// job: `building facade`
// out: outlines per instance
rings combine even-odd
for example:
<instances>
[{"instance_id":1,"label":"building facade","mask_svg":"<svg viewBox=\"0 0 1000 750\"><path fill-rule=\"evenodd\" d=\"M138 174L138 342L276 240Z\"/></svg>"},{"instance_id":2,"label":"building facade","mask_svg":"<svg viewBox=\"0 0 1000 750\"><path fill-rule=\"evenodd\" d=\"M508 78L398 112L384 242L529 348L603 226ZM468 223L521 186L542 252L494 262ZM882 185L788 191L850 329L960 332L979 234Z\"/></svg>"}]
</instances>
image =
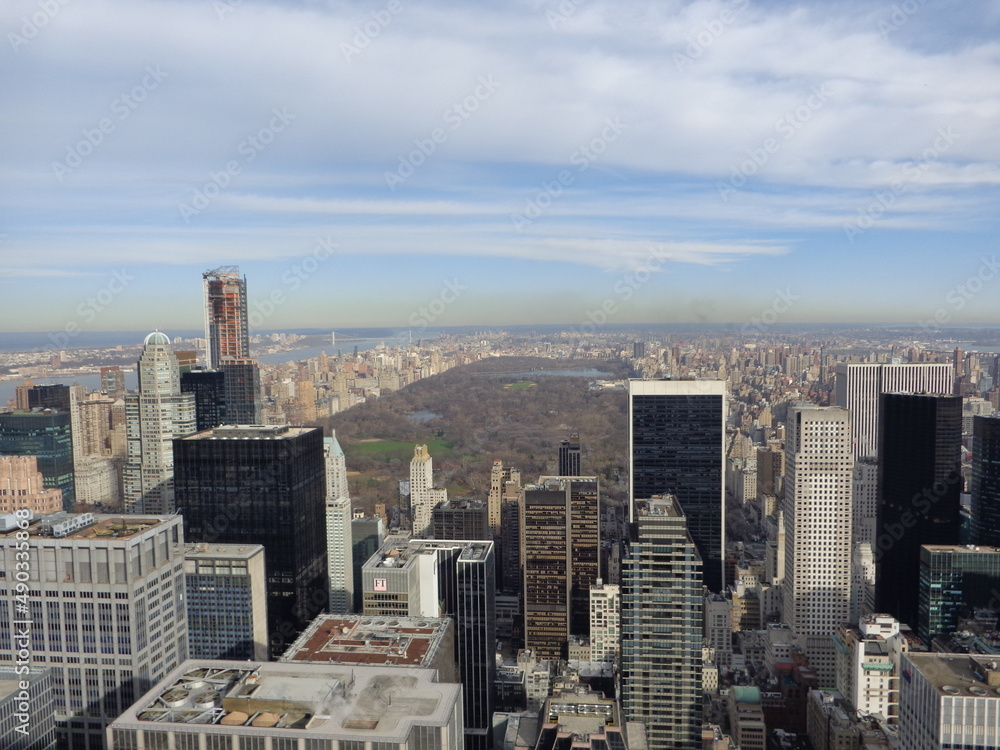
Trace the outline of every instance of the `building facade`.
<instances>
[{"instance_id":1,"label":"building facade","mask_svg":"<svg viewBox=\"0 0 1000 750\"><path fill-rule=\"evenodd\" d=\"M836 366L835 379L834 404L850 411L852 415L852 453L855 458L866 457L875 457L879 455L879 432L880 394L896 392L951 394L954 388L954 368L948 363L917 363L909 364L841 363Z\"/></svg>"},{"instance_id":2,"label":"building facade","mask_svg":"<svg viewBox=\"0 0 1000 750\"><path fill-rule=\"evenodd\" d=\"M31 664L51 668L55 719L60 746L91 750L104 749L104 728L150 686L188 656L188 641L182 556L183 530L178 516L109 516L59 513L36 517L21 529L16 517L0 534L0 598L4 602L0 624L0 666L12 667L14 622L31 619ZM24 544L29 555L28 577L28 617L15 611L15 571Z\"/></svg>"},{"instance_id":3,"label":"building facade","mask_svg":"<svg viewBox=\"0 0 1000 750\"><path fill-rule=\"evenodd\" d=\"M636 500L630 527L628 551L623 561L621 624L622 631L621 702L624 721L642 722L646 728L647 747L651 750L699 750L702 707L702 583L700 555L689 533L679 504L671 496Z\"/></svg>"},{"instance_id":4,"label":"building facade","mask_svg":"<svg viewBox=\"0 0 1000 750\"><path fill-rule=\"evenodd\" d=\"M176 510L173 479L173 439L196 432L195 395L181 392L179 366L168 337L155 331L145 338L138 366L139 391L125 396L127 453L123 474L123 499L126 513L171 513Z\"/></svg>"},{"instance_id":5,"label":"building facade","mask_svg":"<svg viewBox=\"0 0 1000 750\"><path fill-rule=\"evenodd\" d=\"M37 458L33 456L0 456L0 515L10 514L19 509L24 508L30 509L36 514L45 514L63 510L62 494L60 490L45 487L44 478L37 467Z\"/></svg>"},{"instance_id":6,"label":"building facade","mask_svg":"<svg viewBox=\"0 0 1000 750\"><path fill-rule=\"evenodd\" d=\"M878 478L878 536L876 540L876 611L890 614L914 628L918 620L920 547L925 544L956 544L960 543L962 478L961 469L961 428L962 402L960 397L892 393L881 395L879 441L880 447Z\"/></svg>"},{"instance_id":7,"label":"building facade","mask_svg":"<svg viewBox=\"0 0 1000 750\"><path fill-rule=\"evenodd\" d=\"M600 577L600 534L599 485L596 477L540 477L538 484L525 487L521 521L521 565L523 572L523 594L525 646L543 659L565 658L569 635L589 636L590 589Z\"/></svg>"},{"instance_id":8,"label":"building facade","mask_svg":"<svg viewBox=\"0 0 1000 750\"><path fill-rule=\"evenodd\" d=\"M329 587L327 567L324 461L321 429L283 426L223 426L175 440L174 447L177 505L182 508L187 539L193 543L260 544L264 547L267 576L268 628L272 655L279 656L315 616L328 608Z\"/></svg>"},{"instance_id":9,"label":"building facade","mask_svg":"<svg viewBox=\"0 0 1000 750\"><path fill-rule=\"evenodd\" d=\"M51 489L58 489L62 494L63 510L72 511L75 500L75 484L71 419L69 411L46 410L16 411L12 413L0 413L0 455L17 456L36 456L38 470L42 473L44 486Z\"/></svg>"},{"instance_id":10,"label":"building facade","mask_svg":"<svg viewBox=\"0 0 1000 750\"><path fill-rule=\"evenodd\" d=\"M225 358L243 359L249 357L249 324L247 312L247 290L245 278L241 277L237 266L224 266L203 273L205 312L205 332L207 344L206 359L209 369L218 369Z\"/></svg>"},{"instance_id":11,"label":"building facade","mask_svg":"<svg viewBox=\"0 0 1000 750\"><path fill-rule=\"evenodd\" d=\"M835 675L833 632L850 617L852 577L852 495L854 460L851 450L851 414L843 408L798 406L790 409L787 425L785 490L782 511L786 527L782 619L802 642L811 664L818 672L821 687L833 687Z\"/></svg>"},{"instance_id":12,"label":"building facade","mask_svg":"<svg viewBox=\"0 0 1000 750\"><path fill-rule=\"evenodd\" d=\"M973 447L971 493L973 528L973 540L976 544L1000 547L1000 417L975 416L973 420Z\"/></svg>"},{"instance_id":13,"label":"building facade","mask_svg":"<svg viewBox=\"0 0 1000 750\"><path fill-rule=\"evenodd\" d=\"M726 385L724 381L706 380L630 380L629 385L629 420L630 502L656 495L672 494L676 497L687 520L689 530L702 558L705 584L715 592L724 588L725 459Z\"/></svg>"},{"instance_id":14,"label":"building facade","mask_svg":"<svg viewBox=\"0 0 1000 750\"><path fill-rule=\"evenodd\" d=\"M193 658L244 660L265 660L268 656L265 555L262 545L188 544L184 550L184 563L189 639L189 655Z\"/></svg>"}]
</instances>

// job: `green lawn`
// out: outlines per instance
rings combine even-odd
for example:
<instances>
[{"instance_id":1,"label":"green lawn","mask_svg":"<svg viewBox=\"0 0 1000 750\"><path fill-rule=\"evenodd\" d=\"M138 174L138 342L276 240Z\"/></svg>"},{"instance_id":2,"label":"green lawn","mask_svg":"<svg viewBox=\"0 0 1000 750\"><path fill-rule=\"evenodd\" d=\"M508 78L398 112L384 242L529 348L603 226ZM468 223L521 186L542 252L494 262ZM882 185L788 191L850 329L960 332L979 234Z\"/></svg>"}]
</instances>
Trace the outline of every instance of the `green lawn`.
<instances>
[{"instance_id":1,"label":"green lawn","mask_svg":"<svg viewBox=\"0 0 1000 750\"><path fill-rule=\"evenodd\" d=\"M503 387L510 390L524 390L532 388L536 386L536 383L531 381L519 381L519 382L508 384Z\"/></svg>"}]
</instances>

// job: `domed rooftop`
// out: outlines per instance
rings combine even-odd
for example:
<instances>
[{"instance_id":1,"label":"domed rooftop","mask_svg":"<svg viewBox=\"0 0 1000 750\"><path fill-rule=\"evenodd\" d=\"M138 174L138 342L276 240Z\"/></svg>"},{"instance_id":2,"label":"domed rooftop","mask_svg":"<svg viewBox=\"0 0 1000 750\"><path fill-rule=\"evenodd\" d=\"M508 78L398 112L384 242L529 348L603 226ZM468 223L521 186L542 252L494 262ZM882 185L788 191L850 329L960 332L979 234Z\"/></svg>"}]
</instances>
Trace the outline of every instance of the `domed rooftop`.
<instances>
[{"instance_id":1,"label":"domed rooftop","mask_svg":"<svg viewBox=\"0 0 1000 750\"><path fill-rule=\"evenodd\" d=\"M158 331L154 331L146 336L144 340L144 346L152 345L163 346L167 346L171 343L169 338L164 334Z\"/></svg>"}]
</instances>

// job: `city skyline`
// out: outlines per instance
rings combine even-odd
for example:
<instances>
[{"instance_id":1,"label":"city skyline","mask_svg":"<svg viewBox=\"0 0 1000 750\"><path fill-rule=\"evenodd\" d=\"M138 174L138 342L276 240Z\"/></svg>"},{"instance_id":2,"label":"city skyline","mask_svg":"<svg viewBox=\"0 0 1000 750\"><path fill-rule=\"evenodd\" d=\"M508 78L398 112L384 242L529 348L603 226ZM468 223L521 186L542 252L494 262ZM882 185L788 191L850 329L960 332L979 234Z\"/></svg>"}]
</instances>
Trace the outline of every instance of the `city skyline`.
<instances>
[{"instance_id":1,"label":"city skyline","mask_svg":"<svg viewBox=\"0 0 1000 750\"><path fill-rule=\"evenodd\" d=\"M4 114L0 289L16 313L0 323L5 331L197 329L202 322L198 274L219 265L239 264L260 330L313 326L590 325L663 322L737 323L881 322L932 326L988 324L1000 315L994 235L1000 148L993 136L1000 99L1000 66L990 46L1000 23L996 8L955 3L789 5L775 2L528 2L488 9L443 3L362 5L226 0L199 4L170 0L82 6L15 1L7 9L2 84L19 108Z\"/></svg>"}]
</instances>

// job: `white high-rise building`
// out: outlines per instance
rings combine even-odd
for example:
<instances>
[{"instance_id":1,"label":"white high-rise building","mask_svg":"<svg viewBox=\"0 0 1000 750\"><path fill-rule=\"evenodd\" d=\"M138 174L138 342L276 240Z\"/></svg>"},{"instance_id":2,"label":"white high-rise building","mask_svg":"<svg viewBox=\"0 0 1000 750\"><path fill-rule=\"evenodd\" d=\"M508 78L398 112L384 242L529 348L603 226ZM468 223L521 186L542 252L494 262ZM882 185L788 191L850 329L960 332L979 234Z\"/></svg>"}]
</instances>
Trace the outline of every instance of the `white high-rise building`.
<instances>
[{"instance_id":1,"label":"white high-rise building","mask_svg":"<svg viewBox=\"0 0 1000 750\"><path fill-rule=\"evenodd\" d=\"M794 406L790 410L787 425L785 490L782 508L786 525L786 542L783 602L783 621L791 627L818 673L821 688L834 685L834 657L832 635L837 626L849 620L851 595L853 457L851 453L851 415L845 409L834 407Z\"/></svg>"},{"instance_id":2,"label":"white high-rise building","mask_svg":"<svg viewBox=\"0 0 1000 750\"><path fill-rule=\"evenodd\" d=\"M855 458L878 455L878 438L879 394L896 392L909 393L952 394L954 389L954 367L947 363L881 364L855 363L839 363L836 368L835 379L835 404L852 412L852 452Z\"/></svg>"},{"instance_id":3,"label":"white high-rise building","mask_svg":"<svg viewBox=\"0 0 1000 750\"><path fill-rule=\"evenodd\" d=\"M591 661L610 661L617 658L620 653L620 589L618 585L606 584L600 579L590 589L590 625Z\"/></svg>"},{"instance_id":4,"label":"white high-rise building","mask_svg":"<svg viewBox=\"0 0 1000 750\"><path fill-rule=\"evenodd\" d=\"M858 626L841 625L837 630L837 690L841 692L859 715L880 715L893 725L899 721L899 690L901 654L908 651L908 641L900 632L900 623L888 614L873 614L860 618Z\"/></svg>"},{"instance_id":5,"label":"white high-rise building","mask_svg":"<svg viewBox=\"0 0 1000 750\"><path fill-rule=\"evenodd\" d=\"M353 511L350 502L347 480L346 459L335 435L324 439L324 452L326 468L326 515L328 572L330 591L330 613L344 614L353 612L354 588L354 574L352 521Z\"/></svg>"},{"instance_id":6,"label":"white high-rise building","mask_svg":"<svg viewBox=\"0 0 1000 750\"><path fill-rule=\"evenodd\" d=\"M175 511L173 476L173 439L194 433L196 429L195 394L181 392L178 362L167 335L155 331L145 338L143 351L138 364L140 392L127 394L125 399L126 413L127 457L123 473L125 512L169 514Z\"/></svg>"},{"instance_id":7,"label":"white high-rise building","mask_svg":"<svg viewBox=\"0 0 1000 750\"><path fill-rule=\"evenodd\" d=\"M447 501L447 490L433 488L433 460L429 453L426 445L415 445L414 455L410 465L410 503L412 522L412 530L414 537L425 537L431 534L432 510L438 503Z\"/></svg>"},{"instance_id":8,"label":"white high-rise building","mask_svg":"<svg viewBox=\"0 0 1000 750\"><path fill-rule=\"evenodd\" d=\"M11 667L16 650L10 649L11 639L19 627L14 621L31 620L31 664L52 669L55 719L60 746L96 750L104 747L104 727L154 684L188 656L188 632L182 550L183 525L181 516L134 516L56 513L21 522L12 516L0 517L0 570L9 572L0 582L0 667ZM28 614L19 611L13 574L24 551L28 551Z\"/></svg>"},{"instance_id":9,"label":"white high-rise building","mask_svg":"<svg viewBox=\"0 0 1000 750\"><path fill-rule=\"evenodd\" d=\"M347 476L346 458L334 431L332 437L324 438L324 453L326 470L327 498L350 498Z\"/></svg>"}]
</instances>

